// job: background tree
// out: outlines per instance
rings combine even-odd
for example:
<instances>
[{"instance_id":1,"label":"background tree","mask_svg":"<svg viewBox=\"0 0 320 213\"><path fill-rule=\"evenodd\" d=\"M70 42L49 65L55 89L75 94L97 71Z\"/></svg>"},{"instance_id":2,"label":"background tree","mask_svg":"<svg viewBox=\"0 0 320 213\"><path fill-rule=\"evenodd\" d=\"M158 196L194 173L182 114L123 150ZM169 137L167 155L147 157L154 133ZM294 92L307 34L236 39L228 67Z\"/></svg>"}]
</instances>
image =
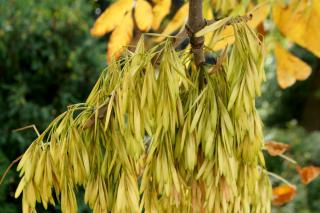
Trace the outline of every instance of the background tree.
<instances>
[{"instance_id":1,"label":"background tree","mask_svg":"<svg viewBox=\"0 0 320 213\"><path fill-rule=\"evenodd\" d=\"M0 107L1 111L0 118L0 174L2 175L10 163L28 147L36 135L33 131L13 132L13 130L32 124L36 125L39 130L43 130L48 125L52 119L65 110L69 104L80 102L88 95L100 72L106 64L104 60L104 44L91 37L89 31L94 19L94 5L86 1L62 1L51 0L43 2L32 0L15 0L11 1L0 1ZM18 182L18 175L11 170L2 183L0 189L0 212L21 212L21 202L14 199L14 192Z\"/></svg>"}]
</instances>

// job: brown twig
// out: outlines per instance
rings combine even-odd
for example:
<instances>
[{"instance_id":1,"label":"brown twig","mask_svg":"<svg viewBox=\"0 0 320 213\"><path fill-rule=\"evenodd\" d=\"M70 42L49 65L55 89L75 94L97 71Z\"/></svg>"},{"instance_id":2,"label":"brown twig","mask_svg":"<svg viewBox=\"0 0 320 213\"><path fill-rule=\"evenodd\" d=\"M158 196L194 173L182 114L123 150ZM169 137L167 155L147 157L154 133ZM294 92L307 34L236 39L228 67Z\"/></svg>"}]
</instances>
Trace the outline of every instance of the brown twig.
<instances>
[{"instance_id":1,"label":"brown twig","mask_svg":"<svg viewBox=\"0 0 320 213\"><path fill-rule=\"evenodd\" d=\"M21 155L17 158L11 162L11 163L6 170L2 176L0 181L0 185L1 185L4 179L8 173L15 163L17 163L23 156L23 154Z\"/></svg>"},{"instance_id":2,"label":"brown twig","mask_svg":"<svg viewBox=\"0 0 320 213\"><path fill-rule=\"evenodd\" d=\"M188 38L188 34L186 28L185 28L179 33L178 33L174 39L174 43L173 45L175 49L179 47L178 46Z\"/></svg>"},{"instance_id":3,"label":"brown twig","mask_svg":"<svg viewBox=\"0 0 320 213\"><path fill-rule=\"evenodd\" d=\"M195 37L194 34L201 29L206 25L206 22L203 17L202 10L202 0L190 0L189 3L189 13L188 22L186 26L190 39L190 42L192 51L196 65L198 66L204 63L205 62L204 51L203 52L204 44L204 36L199 37Z\"/></svg>"}]
</instances>

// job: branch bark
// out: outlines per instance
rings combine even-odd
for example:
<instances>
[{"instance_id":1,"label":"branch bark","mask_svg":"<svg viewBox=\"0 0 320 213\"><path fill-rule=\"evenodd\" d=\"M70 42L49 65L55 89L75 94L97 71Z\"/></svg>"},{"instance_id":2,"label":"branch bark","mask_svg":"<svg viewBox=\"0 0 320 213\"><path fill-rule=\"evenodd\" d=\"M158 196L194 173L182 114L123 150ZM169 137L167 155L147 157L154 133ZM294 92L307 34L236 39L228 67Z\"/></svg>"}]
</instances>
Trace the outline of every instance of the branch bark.
<instances>
[{"instance_id":1,"label":"branch bark","mask_svg":"<svg viewBox=\"0 0 320 213\"><path fill-rule=\"evenodd\" d=\"M195 37L194 34L195 33L201 29L206 25L206 23L203 17L202 8L202 0L189 0L189 11L188 22L187 26L188 26L190 40L192 51L196 65L198 66L205 62L204 51L203 52L204 42L204 37Z\"/></svg>"}]
</instances>

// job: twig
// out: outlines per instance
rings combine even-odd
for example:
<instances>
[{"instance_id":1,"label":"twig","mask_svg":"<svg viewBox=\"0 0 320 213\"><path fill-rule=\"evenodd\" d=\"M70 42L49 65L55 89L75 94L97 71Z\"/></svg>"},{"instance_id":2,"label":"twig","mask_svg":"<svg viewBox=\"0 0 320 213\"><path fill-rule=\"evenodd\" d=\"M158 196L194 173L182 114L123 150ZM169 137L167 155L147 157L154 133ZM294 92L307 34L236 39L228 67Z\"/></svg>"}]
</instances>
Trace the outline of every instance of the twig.
<instances>
[{"instance_id":1,"label":"twig","mask_svg":"<svg viewBox=\"0 0 320 213\"><path fill-rule=\"evenodd\" d=\"M143 33L144 35L158 37L174 38L178 38L178 35L180 34L176 35L170 35L155 33Z\"/></svg>"},{"instance_id":2,"label":"twig","mask_svg":"<svg viewBox=\"0 0 320 213\"><path fill-rule=\"evenodd\" d=\"M2 176L0 181L0 185L1 185L4 179L8 173L15 163L17 163L23 156L23 154L21 155L17 158L11 162L11 163L7 168L3 175ZM34 124L33 124L31 125L30 125L20 128L12 130L12 131L16 132L21 131L28 129L33 128L39 138L40 136L40 134L38 130Z\"/></svg>"},{"instance_id":3,"label":"twig","mask_svg":"<svg viewBox=\"0 0 320 213\"><path fill-rule=\"evenodd\" d=\"M11 162L11 163L7 168L3 175L2 176L0 181L0 185L1 185L4 179L14 164L18 162L23 156L23 154L21 155L17 158Z\"/></svg>"},{"instance_id":4,"label":"twig","mask_svg":"<svg viewBox=\"0 0 320 213\"><path fill-rule=\"evenodd\" d=\"M175 39L174 40L174 48L176 48L183 42L188 38L188 36L186 28L185 27L182 31L177 34Z\"/></svg>"},{"instance_id":5,"label":"twig","mask_svg":"<svg viewBox=\"0 0 320 213\"><path fill-rule=\"evenodd\" d=\"M278 155L278 156L286 160L295 165L299 164L296 162L296 161L289 157L283 154L282 154Z\"/></svg>"},{"instance_id":6,"label":"twig","mask_svg":"<svg viewBox=\"0 0 320 213\"><path fill-rule=\"evenodd\" d=\"M12 130L12 131L16 132L25 130L31 128L33 128L39 138L40 134L38 130L34 124L31 125L30 125L20 128Z\"/></svg>"},{"instance_id":7,"label":"twig","mask_svg":"<svg viewBox=\"0 0 320 213\"><path fill-rule=\"evenodd\" d=\"M290 186L295 187L294 185L289 182L285 179L278 175L274 173L267 171L268 175L269 175L285 183Z\"/></svg>"},{"instance_id":8,"label":"twig","mask_svg":"<svg viewBox=\"0 0 320 213\"><path fill-rule=\"evenodd\" d=\"M276 155L274 156L278 156L284 159L285 160L286 160L295 165L299 164L298 163L298 162L287 156L283 154L278 154L280 155ZM267 151L267 149L265 148L263 148L261 149Z\"/></svg>"},{"instance_id":9,"label":"twig","mask_svg":"<svg viewBox=\"0 0 320 213\"><path fill-rule=\"evenodd\" d=\"M195 37L195 33L203 28L206 24L206 22L203 17L202 8L202 0L190 0L189 3L189 13L188 22L186 26L186 28L190 38L191 49L193 54L196 65L198 66L204 63L205 62L204 51L203 49L204 45L204 36L199 37Z\"/></svg>"},{"instance_id":10,"label":"twig","mask_svg":"<svg viewBox=\"0 0 320 213\"><path fill-rule=\"evenodd\" d=\"M274 173L268 171L260 166L258 166L258 169L260 169L267 173L269 175L285 183L290 186L294 187L296 186L285 179L278 175Z\"/></svg>"}]
</instances>

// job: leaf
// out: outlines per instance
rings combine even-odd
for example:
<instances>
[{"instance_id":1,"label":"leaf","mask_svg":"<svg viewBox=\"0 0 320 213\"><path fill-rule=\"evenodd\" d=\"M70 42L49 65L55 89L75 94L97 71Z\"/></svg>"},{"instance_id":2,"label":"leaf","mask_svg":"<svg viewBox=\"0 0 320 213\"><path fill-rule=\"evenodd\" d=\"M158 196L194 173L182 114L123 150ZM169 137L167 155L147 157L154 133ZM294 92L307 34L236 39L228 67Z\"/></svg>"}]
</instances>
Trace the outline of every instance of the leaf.
<instances>
[{"instance_id":1,"label":"leaf","mask_svg":"<svg viewBox=\"0 0 320 213\"><path fill-rule=\"evenodd\" d=\"M209 1L204 1L203 8L203 15L206 20L213 20L214 16L213 18L213 12L211 8L211 5ZM213 33L209 33L205 35L205 46L208 46L210 43L212 39L213 35Z\"/></svg>"},{"instance_id":2,"label":"leaf","mask_svg":"<svg viewBox=\"0 0 320 213\"><path fill-rule=\"evenodd\" d=\"M133 27L134 27L132 18L131 13L132 12L128 12L124 17L121 22L121 24L117 26L115 30L112 32L108 45L107 61L111 62L112 57L116 58L116 59L120 57L120 56L124 50L125 46L127 46L130 42L132 38L133 32Z\"/></svg>"},{"instance_id":3,"label":"leaf","mask_svg":"<svg viewBox=\"0 0 320 213\"><path fill-rule=\"evenodd\" d=\"M275 4L273 8L273 19L275 23L283 35L287 37L290 40L296 43L312 52L320 58L320 43L319 39L320 35L320 29L319 25L320 19L320 1L296 0L292 0L289 5L280 4Z\"/></svg>"},{"instance_id":4,"label":"leaf","mask_svg":"<svg viewBox=\"0 0 320 213\"><path fill-rule=\"evenodd\" d=\"M289 147L289 145L287 144L281 143L274 141L268 141L265 143L265 147L270 155L273 156L277 156L283 154Z\"/></svg>"},{"instance_id":5,"label":"leaf","mask_svg":"<svg viewBox=\"0 0 320 213\"><path fill-rule=\"evenodd\" d=\"M304 80L308 78L311 73L311 69L309 65L304 62L300 59L293 55L288 51L281 46L282 45L277 44L275 48L275 54L277 66L277 76L278 82L281 88L286 88L292 85L297 81L295 80Z\"/></svg>"},{"instance_id":6,"label":"leaf","mask_svg":"<svg viewBox=\"0 0 320 213\"><path fill-rule=\"evenodd\" d=\"M164 35L169 35L175 31L184 24L187 20L188 15L189 5L190 4L186 3L181 7L179 9L171 20L166 26L163 32L161 33ZM165 37L162 36L155 40L158 42L162 41Z\"/></svg>"},{"instance_id":7,"label":"leaf","mask_svg":"<svg viewBox=\"0 0 320 213\"><path fill-rule=\"evenodd\" d=\"M154 19L153 17L152 28L154 30L158 30L163 19L170 11L171 4L171 0L154 0L155 4L156 3L152 10Z\"/></svg>"},{"instance_id":8,"label":"leaf","mask_svg":"<svg viewBox=\"0 0 320 213\"><path fill-rule=\"evenodd\" d=\"M141 31L145 32L149 30L151 28L152 24L153 17L152 8L150 4L147 1L143 0L137 0L136 6L134 14L135 20L138 27Z\"/></svg>"},{"instance_id":9,"label":"leaf","mask_svg":"<svg viewBox=\"0 0 320 213\"><path fill-rule=\"evenodd\" d=\"M250 12L248 13L252 15L252 19L248 21L248 25L252 27L253 28L255 28L265 20L269 14L270 10L270 4L268 2L264 2L264 3L258 5Z\"/></svg>"},{"instance_id":10,"label":"leaf","mask_svg":"<svg viewBox=\"0 0 320 213\"><path fill-rule=\"evenodd\" d=\"M284 184L284 185L279 186L272 189L272 193L273 197L272 202L273 205L282 205L290 201L295 197L296 193L296 187L293 185Z\"/></svg>"},{"instance_id":11,"label":"leaf","mask_svg":"<svg viewBox=\"0 0 320 213\"><path fill-rule=\"evenodd\" d=\"M320 175L320 167L313 166L309 166L301 168L302 167L298 166L296 168L297 171L300 175L301 180L303 184L307 184L314 180L316 178Z\"/></svg>"},{"instance_id":12,"label":"leaf","mask_svg":"<svg viewBox=\"0 0 320 213\"><path fill-rule=\"evenodd\" d=\"M118 0L118 1L114 3L105 10L98 18L95 22L93 27L90 29L91 35L96 36L98 37L110 32L113 30L121 23L124 16L132 7L133 5L133 1L131 0Z\"/></svg>"}]
</instances>

